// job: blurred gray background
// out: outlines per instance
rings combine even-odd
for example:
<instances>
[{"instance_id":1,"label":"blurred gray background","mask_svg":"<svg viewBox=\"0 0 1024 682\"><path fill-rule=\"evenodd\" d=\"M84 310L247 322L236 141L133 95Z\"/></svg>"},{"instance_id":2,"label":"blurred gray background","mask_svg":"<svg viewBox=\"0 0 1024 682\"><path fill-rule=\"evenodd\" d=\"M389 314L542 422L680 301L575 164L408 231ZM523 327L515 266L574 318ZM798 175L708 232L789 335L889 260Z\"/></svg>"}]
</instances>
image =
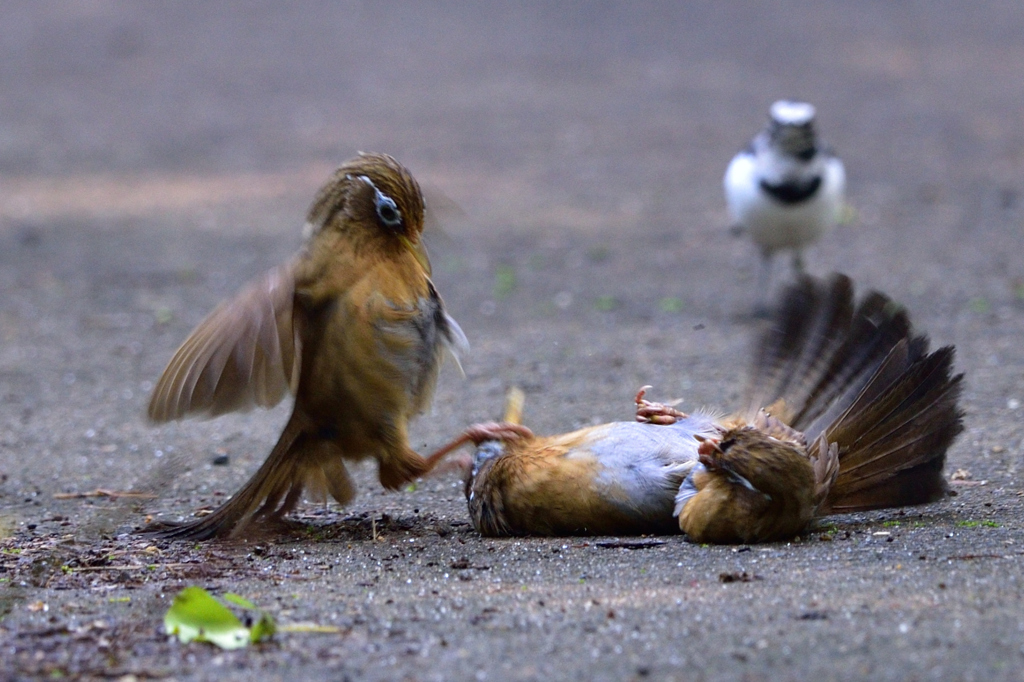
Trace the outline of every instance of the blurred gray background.
<instances>
[{"instance_id":1,"label":"blurred gray background","mask_svg":"<svg viewBox=\"0 0 1024 682\"><path fill-rule=\"evenodd\" d=\"M120 584L103 573L62 593L26 584L0 599L0 641L22 675L154 671L203 678L218 653L169 644L156 629L168 597L181 583L226 588L267 601L303 594L295 619L347 623L347 636L302 638L218 660L267 674L423 678L590 676L595 678L672 677L938 679L1010 678L1023 662L1019 548L1024 385L1024 10L1018 2L632 3L82 2L0 3L0 536L8 549L70 535L87 552L142 521L142 514L104 511L103 499L58 500L53 494L139 488L161 493L147 510L178 516L234 490L267 454L288 409L152 428L141 418L150 387L175 347L217 302L298 247L305 208L332 167L360 150L388 152L410 167L432 195L445 229L430 235L437 285L474 346L464 377L444 371L433 410L414 425L415 446L427 451L471 422L497 417L508 385L526 387L528 424L544 434L631 415L633 391L651 382L653 399L684 398L683 408L736 406L755 324L748 316L759 258L750 243L730 237L720 183L727 161L762 125L775 98L803 98L818 106L818 130L846 161L851 218L807 254L812 273L841 270L901 301L936 344L955 344L965 380L966 431L949 455L961 495L902 524L895 512L836 519L846 538L745 553L688 545L678 538L638 553L558 540L482 541L469 530L457 475L438 476L403 494L383 494L367 467L355 505L320 518L343 528L331 542L298 542L329 567L308 582L264 582L243 563L201 578ZM96 618L121 631L116 656L86 640L72 646L47 631ZM345 534L346 524L385 513L405 524L381 543ZM449 582L448 564L476 551L489 568L470 581ZM111 613L103 588L137 595L131 609ZM719 585L718 574L736 569L764 578L749 584ZM428 546L422 557L391 550L409 538ZM418 580L446 585L424 598ZM15 590L20 563L1 588ZM227 468L210 465L217 454L230 455ZM47 612L26 608L53 599ZM384 571L380 555L399 557Z\"/></svg>"}]
</instances>

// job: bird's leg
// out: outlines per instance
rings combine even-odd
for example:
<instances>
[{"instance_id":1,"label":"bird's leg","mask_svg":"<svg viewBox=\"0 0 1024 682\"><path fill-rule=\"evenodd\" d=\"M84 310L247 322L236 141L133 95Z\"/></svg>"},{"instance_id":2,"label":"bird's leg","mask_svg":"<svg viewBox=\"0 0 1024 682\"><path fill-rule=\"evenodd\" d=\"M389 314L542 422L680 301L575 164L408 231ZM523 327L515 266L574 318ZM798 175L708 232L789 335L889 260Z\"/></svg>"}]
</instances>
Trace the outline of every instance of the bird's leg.
<instances>
[{"instance_id":1,"label":"bird's leg","mask_svg":"<svg viewBox=\"0 0 1024 682\"><path fill-rule=\"evenodd\" d=\"M522 425L505 422L487 422L472 425L464 430L462 434L424 459L429 469L434 467L439 460L456 449L469 444L478 445L483 442L491 440L501 441L531 438L535 435L530 429Z\"/></svg>"},{"instance_id":2,"label":"bird's leg","mask_svg":"<svg viewBox=\"0 0 1024 682\"><path fill-rule=\"evenodd\" d=\"M792 264L794 270L797 274L801 274L804 272L805 268L803 257L801 248L794 249Z\"/></svg>"},{"instance_id":3,"label":"bird's leg","mask_svg":"<svg viewBox=\"0 0 1024 682\"><path fill-rule=\"evenodd\" d=\"M756 318L764 318L770 316L769 308L767 304L771 280L772 260L772 254L767 251L762 251L761 265L759 271L755 304L753 310L753 316Z\"/></svg>"},{"instance_id":4,"label":"bird's leg","mask_svg":"<svg viewBox=\"0 0 1024 682\"><path fill-rule=\"evenodd\" d=\"M649 401L644 398L646 391L652 387L647 385L640 388L635 396L636 412L636 421L643 423L651 423L661 425L670 425L681 419L688 418L686 414L669 405Z\"/></svg>"},{"instance_id":5,"label":"bird's leg","mask_svg":"<svg viewBox=\"0 0 1024 682\"><path fill-rule=\"evenodd\" d=\"M517 387L511 387L507 393L504 417L502 422L479 423L469 427L456 439L442 448L440 452L450 452L470 442L477 446L486 441L502 441L533 437L532 431L525 427L520 426L525 399L525 394ZM434 469L432 473L443 473L452 469L467 474L473 465L474 456L463 452L454 459L450 459ZM435 457L437 452L428 459Z\"/></svg>"},{"instance_id":6,"label":"bird's leg","mask_svg":"<svg viewBox=\"0 0 1024 682\"><path fill-rule=\"evenodd\" d=\"M471 444L477 446L486 441L510 441L520 439L532 438L534 435L530 429L519 424L505 421L496 423L492 422L475 424L467 428L461 435L432 454L425 459L427 465L433 467L429 472L430 475L441 474L451 470L462 472L466 471L472 464L472 455L459 455L455 461L450 459L443 463L438 464L438 460L464 445Z\"/></svg>"},{"instance_id":7,"label":"bird's leg","mask_svg":"<svg viewBox=\"0 0 1024 682\"><path fill-rule=\"evenodd\" d=\"M379 480L386 489L397 490L411 480L429 474L445 456L465 445L481 443L488 440L510 441L522 438L533 438L533 432L525 426L500 422L489 422L470 426L458 437L425 458L407 447L402 452L400 456L381 460L378 471Z\"/></svg>"}]
</instances>

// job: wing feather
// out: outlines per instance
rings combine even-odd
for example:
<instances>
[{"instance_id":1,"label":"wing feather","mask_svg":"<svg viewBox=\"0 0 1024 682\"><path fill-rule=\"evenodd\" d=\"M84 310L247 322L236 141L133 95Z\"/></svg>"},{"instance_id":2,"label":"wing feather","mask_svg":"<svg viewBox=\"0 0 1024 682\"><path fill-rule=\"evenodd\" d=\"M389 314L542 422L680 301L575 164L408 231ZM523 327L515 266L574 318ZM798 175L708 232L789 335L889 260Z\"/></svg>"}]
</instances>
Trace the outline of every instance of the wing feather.
<instances>
[{"instance_id":1,"label":"wing feather","mask_svg":"<svg viewBox=\"0 0 1024 682\"><path fill-rule=\"evenodd\" d=\"M176 352L158 381L150 401L148 416L152 421L161 422L192 416L214 417L228 412L249 410L256 406L269 407L279 403L289 391L293 391L299 368L299 345L293 320L294 276L292 266L283 266L271 270L247 286L234 298L215 309L193 332Z\"/></svg>"}]
</instances>

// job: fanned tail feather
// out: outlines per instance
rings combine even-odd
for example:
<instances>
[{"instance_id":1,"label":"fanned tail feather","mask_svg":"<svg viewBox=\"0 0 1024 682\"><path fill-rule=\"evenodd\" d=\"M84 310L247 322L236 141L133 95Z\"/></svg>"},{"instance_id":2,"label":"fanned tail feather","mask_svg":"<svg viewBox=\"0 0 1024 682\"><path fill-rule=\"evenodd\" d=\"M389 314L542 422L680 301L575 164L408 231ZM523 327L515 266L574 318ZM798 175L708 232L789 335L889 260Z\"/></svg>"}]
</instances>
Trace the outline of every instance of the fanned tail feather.
<instances>
[{"instance_id":1,"label":"fanned tail feather","mask_svg":"<svg viewBox=\"0 0 1024 682\"><path fill-rule=\"evenodd\" d=\"M748 417L763 407L788 425L804 433L809 443L822 437L838 451L839 470L820 505L819 513L843 512L926 503L948 494L942 473L947 449L962 430L962 414L957 405L961 390L962 375L952 376L953 348L946 347L929 354L927 337L913 336L907 313L884 294L872 291L854 309L852 281L840 274L824 281L803 276L786 294L774 325L760 338L744 414Z\"/></svg>"},{"instance_id":2,"label":"fanned tail feather","mask_svg":"<svg viewBox=\"0 0 1024 682\"><path fill-rule=\"evenodd\" d=\"M884 364L891 352L910 332L910 324L906 312L881 294L873 292L856 308L847 336L827 365L813 391L794 419L793 426L814 435L825 422L821 418L823 414L842 408L870 382Z\"/></svg>"},{"instance_id":3,"label":"fanned tail feather","mask_svg":"<svg viewBox=\"0 0 1024 682\"><path fill-rule=\"evenodd\" d=\"M790 423L794 415L789 413L795 405L807 405L816 384L820 383L849 327L852 314L853 285L849 278L836 275L828 284L805 276L787 292L773 325L760 339L748 389L746 412L751 418L762 408L783 398L786 402L786 415L775 415Z\"/></svg>"},{"instance_id":4,"label":"fanned tail feather","mask_svg":"<svg viewBox=\"0 0 1024 682\"><path fill-rule=\"evenodd\" d=\"M943 498L948 490L943 471L947 449L964 428L958 402L962 389L962 375L951 376L954 351L952 347L944 347L909 365L897 381L886 386L875 400L857 405L828 428L827 438L840 446L840 473L827 499L825 512L844 512L928 503Z\"/></svg>"}]
</instances>

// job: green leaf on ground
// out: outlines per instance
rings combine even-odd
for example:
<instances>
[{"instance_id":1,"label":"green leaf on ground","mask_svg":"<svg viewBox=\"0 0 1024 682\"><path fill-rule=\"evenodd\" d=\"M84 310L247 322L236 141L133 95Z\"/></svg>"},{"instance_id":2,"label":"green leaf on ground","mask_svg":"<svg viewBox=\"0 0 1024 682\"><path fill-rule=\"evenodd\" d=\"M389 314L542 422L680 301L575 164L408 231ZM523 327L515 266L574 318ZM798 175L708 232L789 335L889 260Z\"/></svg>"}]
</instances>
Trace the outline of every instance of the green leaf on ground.
<instances>
[{"instance_id":1,"label":"green leaf on ground","mask_svg":"<svg viewBox=\"0 0 1024 682\"><path fill-rule=\"evenodd\" d=\"M167 634L175 635L185 644L193 641L208 642L224 649L237 649L263 640L273 635L275 628L273 621L268 614L261 613L257 622L251 629L246 627L227 607L202 588L191 585L180 592L165 615L164 624ZM224 595L225 600L249 610L258 610L253 603L238 595L230 593Z\"/></svg>"},{"instance_id":2,"label":"green leaf on ground","mask_svg":"<svg viewBox=\"0 0 1024 682\"><path fill-rule=\"evenodd\" d=\"M249 631L234 614L202 588L191 585L178 594L164 618L165 629L168 634L177 635L181 642L201 641L210 642L224 649L234 649L246 646L249 642Z\"/></svg>"}]
</instances>

